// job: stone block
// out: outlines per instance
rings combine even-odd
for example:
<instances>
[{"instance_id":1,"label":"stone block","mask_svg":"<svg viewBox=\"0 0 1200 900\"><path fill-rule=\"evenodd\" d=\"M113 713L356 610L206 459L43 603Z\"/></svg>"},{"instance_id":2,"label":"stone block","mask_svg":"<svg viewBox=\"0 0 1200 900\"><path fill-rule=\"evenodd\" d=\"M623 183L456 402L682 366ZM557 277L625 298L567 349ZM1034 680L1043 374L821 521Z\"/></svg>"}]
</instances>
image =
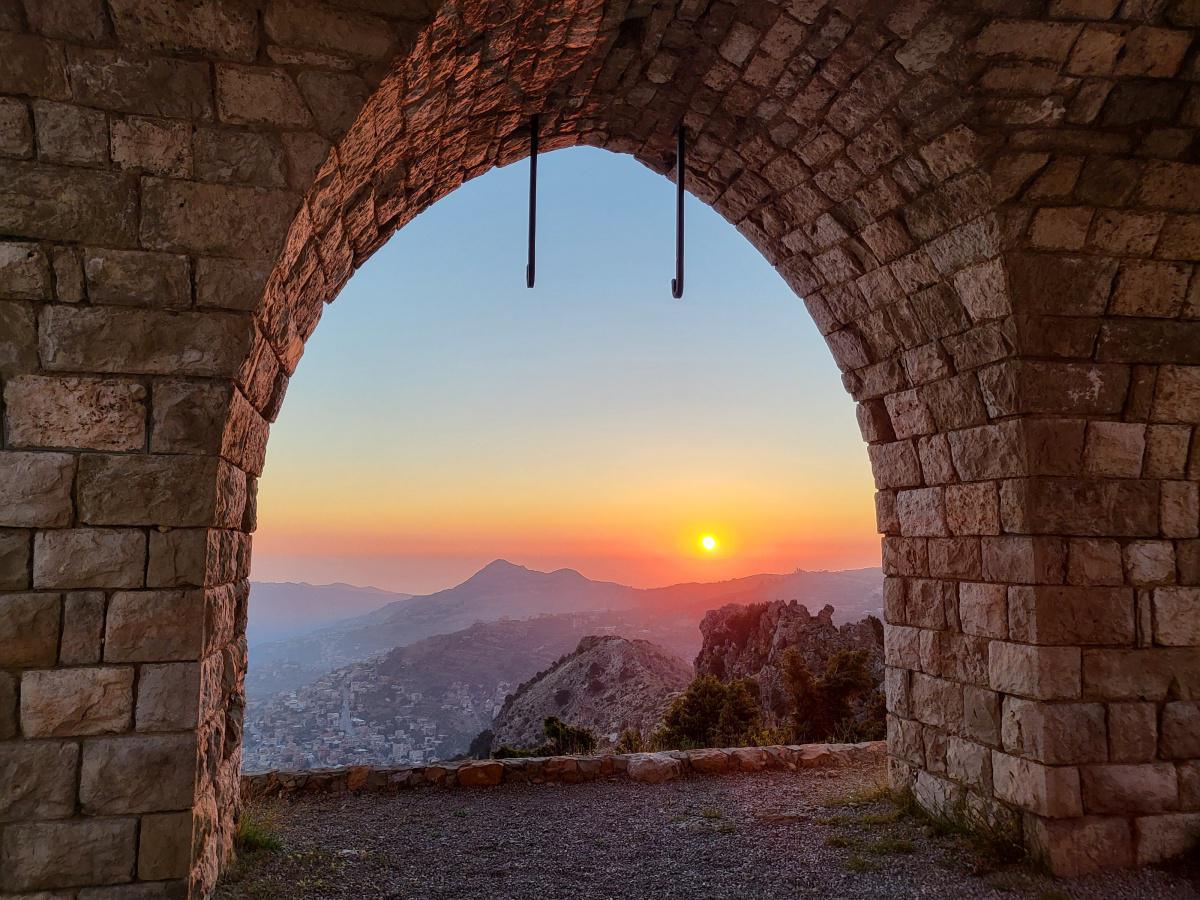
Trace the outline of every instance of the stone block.
<instances>
[{"instance_id":1,"label":"stone block","mask_svg":"<svg viewBox=\"0 0 1200 900\"><path fill-rule=\"evenodd\" d=\"M37 532L34 543L34 586L39 589L61 589L94 587L117 588L139 587L143 583L146 560L146 534L140 530L124 529L79 528Z\"/></svg>"},{"instance_id":2,"label":"stone block","mask_svg":"<svg viewBox=\"0 0 1200 900\"><path fill-rule=\"evenodd\" d=\"M1091 422L1088 426L1084 463L1087 473L1099 476L1122 477L1138 477L1141 473L1146 440L1146 426L1134 423L1110 422Z\"/></svg>"},{"instance_id":3,"label":"stone block","mask_svg":"<svg viewBox=\"0 0 1200 900\"><path fill-rule=\"evenodd\" d=\"M195 254L259 260L273 257L282 243L300 198L287 191L247 186L189 182L146 177L142 179L142 204L141 233L143 245L154 249Z\"/></svg>"},{"instance_id":4,"label":"stone block","mask_svg":"<svg viewBox=\"0 0 1200 900\"><path fill-rule=\"evenodd\" d=\"M0 594L0 668L16 668L36 666L52 666L57 662L61 598L54 594L30 594Z\"/></svg>"},{"instance_id":5,"label":"stone block","mask_svg":"<svg viewBox=\"0 0 1200 900\"><path fill-rule=\"evenodd\" d=\"M1119 541L1103 539L1072 539L1068 545L1067 583L1078 585L1105 585L1112 586L1124 584L1124 579L1121 547Z\"/></svg>"},{"instance_id":6,"label":"stone block","mask_svg":"<svg viewBox=\"0 0 1200 900\"><path fill-rule=\"evenodd\" d=\"M1133 813L1151 813L1169 811L1178 807L1178 781L1175 766L1169 763L1148 763L1144 764L1117 764L1084 766L1080 772L1085 809L1090 813L1129 815Z\"/></svg>"},{"instance_id":7,"label":"stone block","mask_svg":"<svg viewBox=\"0 0 1200 900\"><path fill-rule=\"evenodd\" d=\"M101 659L106 600L103 592L71 592L64 596L63 623L59 659L61 665L78 665L98 663Z\"/></svg>"},{"instance_id":8,"label":"stone block","mask_svg":"<svg viewBox=\"0 0 1200 900\"><path fill-rule=\"evenodd\" d=\"M186 256L140 251L118 251L94 248L85 251L84 266L90 300L95 304L146 306L182 309L191 306L192 296L189 261Z\"/></svg>"},{"instance_id":9,"label":"stone block","mask_svg":"<svg viewBox=\"0 0 1200 900\"><path fill-rule=\"evenodd\" d=\"M33 111L40 158L45 161L70 165L102 165L108 163L108 128L104 112L70 104L39 100L34 100Z\"/></svg>"},{"instance_id":10,"label":"stone block","mask_svg":"<svg viewBox=\"0 0 1200 900\"><path fill-rule=\"evenodd\" d=\"M1135 636L1134 593L1128 588L1057 586L1012 586L1008 593L1009 637L1016 641L1045 645L1065 644L1084 645L1133 645Z\"/></svg>"},{"instance_id":11,"label":"stone block","mask_svg":"<svg viewBox=\"0 0 1200 900\"><path fill-rule=\"evenodd\" d=\"M915 671L911 677L912 702L915 715L924 724L931 725L944 730L954 730L958 728L963 718L963 702L962 685L946 679L938 678Z\"/></svg>"},{"instance_id":12,"label":"stone block","mask_svg":"<svg viewBox=\"0 0 1200 900\"><path fill-rule=\"evenodd\" d=\"M679 777L682 773L683 769L681 761L666 753L641 753L630 756L627 771L631 780L647 783L659 783Z\"/></svg>"},{"instance_id":13,"label":"stone block","mask_svg":"<svg viewBox=\"0 0 1200 900\"><path fill-rule=\"evenodd\" d=\"M988 748L952 735L947 738L946 769L948 775L961 783L990 793L991 785L991 760Z\"/></svg>"},{"instance_id":14,"label":"stone block","mask_svg":"<svg viewBox=\"0 0 1200 900\"><path fill-rule=\"evenodd\" d=\"M97 108L147 116L208 121L213 116L210 63L204 62L102 49L72 47L68 55L68 68L76 102Z\"/></svg>"},{"instance_id":15,"label":"stone block","mask_svg":"<svg viewBox=\"0 0 1200 900\"><path fill-rule=\"evenodd\" d=\"M206 529L172 529L165 531L150 531L149 554L149 563L147 571L147 587L173 587L204 586L207 580L209 559L215 555L217 534Z\"/></svg>"},{"instance_id":16,"label":"stone block","mask_svg":"<svg viewBox=\"0 0 1200 900\"><path fill-rule=\"evenodd\" d=\"M1164 536L1171 538L1194 538L1200 536L1200 484L1189 481L1166 481L1161 483L1161 507L1162 529ZM1174 563L1175 555L1173 551L1171 557Z\"/></svg>"},{"instance_id":17,"label":"stone block","mask_svg":"<svg viewBox=\"0 0 1200 900\"><path fill-rule=\"evenodd\" d=\"M996 582L1015 584L1056 584L1062 582L1066 550L1064 542L1059 538L1007 536L984 537L981 543L983 577Z\"/></svg>"},{"instance_id":18,"label":"stone block","mask_svg":"<svg viewBox=\"0 0 1200 900\"><path fill-rule=\"evenodd\" d=\"M29 530L0 530L0 591L18 591L27 590L30 586L29 564L31 540Z\"/></svg>"},{"instance_id":19,"label":"stone block","mask_svg":"<svg viewBox=\"0 0 1200 900\"><path fill-rule=\"evenodd\" d=\"M36 819L51 819L72 816L75 808L75 784L79 749L75 743L55 741L18 741L0 744L0 823Z\"/></svg>"},{"instance_id":20,"label":"stone block","mask_svg":"<svg viewBox=\"0 0 1200 900\"><path fill-rule=\"evenodd\" d=\"M18 700L18 684L16 676L0 671L0 741L6 741L19 735Z\"/></svg>"},{"instance_id":21,"label":"stone block","mask_svg":"<svg viewBox=\"0 0 1200 900\"><path fill-rule=\"evenodd\" d=\"M990 481L970 484L949 485L945 488L944 501L947 526L951 533L959 535L994 535L1000 532L998 493L995 484Z\"/></svg>"},{"instance_id":22,"label":"stone block","mask_svg":"<svg viewBox=\"0 0 1200 900\"><path fill-rule=\"evenodd\" d=\"M974 538L931 538L927 544L930 575L938 578L959 579L977 579L982 577L982 572L979 540Z\"/></svg>"},{"instance_id":23,"label":"stone block","mask_svg":"<svg viewBox=\"0 0 1200 900\"><path fill-rule=\"evenodd\" d=\"M310 0L279 0L268 9L265 19L266 34L274 42L284 46L313 49L364 60L381 60L389 56L396 39L385 20L359 12L336 8ZM360 9L371 9L368 5Z\"/></svg>"},{"instance_id":24,"label":"stone block","mask_svg":"<svg viewBox=\"0 0 1200 900\"><path fill-rule=\"evenodd\" d=\"M71 492L75 471L75 458L67 454L51 453L3 452L0 456L0 527L56 527L69 524L72 516Z\"/></svg>"},{"instance_id":25,"label":"stone block","mask_svg":"<svg viewBox=\"0 0 1200 900\"><path fill-rule=\"evenodd\" d=\"M36 370L38 365L37 342L33 312L33 305L29 303L0 301L0 376Z\"/></svg>"},{"instance_id":26,"label":"stone block","mask_svg":"<svg viewBox=\"0 0 1200 900\"><path fill-rule=\"evenodd\" d=\"M0 98L0 155L25 160L33 155L33 135L28 108L18 98Z\"/></svg>"},{"instance_id":27,"label":"stone block","mask_svg":"<svg viewBox=\"0 0 1200 900\"><path fill-rule=\"evenodd\" d=\"M1152 537L1158 534L1158 487L1155 483L1142 481L1037 477L1003 482L1000 491L1001 517L1004 530L1026 534L1064 534L1083 537Z\"/></svg>"},{"instance_id":28,"label":"stone block","mask_svg":"<svg viewBox=\"0 0 1200 900\"><path fill-rule=\"evenodd\" d=\"M1143 866L1159 864L1180 858L1195 846L1200 838L1200 813L1179 813L1140 817L1133 820L1136 839L1136 865Z\"/></svg>"},{"instance_id":29,"label":"stone block","mask_svg":"<svg viewBox=\"0 0 1200 900\"><path fill-rule=\"evenodd\" d=\"M21 694L21 728L27 738L59 737L115 733L127 730L132 720L134 673L132 667L89 667L26 671L22 677Z\"/></svg>"},{"instance_id":30,"label":"stone block","mask_svg":"<svg viewBox=\"0 0 1200 900\"><path fill-rule=\"evenodd\" d=\"M459 784L466 787L491 786L499 784L503 776L504 766L499 762L489 760L466 763L457 770Z\"/></svg>"},{"instance_id":31,"label":"stone block","mask_svg":"<svg viewBox=\"0 0 1200 900\"><path fill-rule=\"evenodd\" d=\"M0 844L0 887L13 892L92 885L116 884L129 881L135 862L137 820L130 818L72 820L68 822L47 822L13 825L5 829Z\"/></svg>"},{"instance_id":32,"label":"stone block","mask_svg":"<svg viewBox=\"0 0 1200 900\"><path fill-rule=\"evenodd\" d=\"M1081 798L1079 769L1072 767L1052 767L992 750L992 771L995 794L998 798L1023 810L1050 818L1069 818L1081 815L1083 811Z\"/></svg>"},{"instance_id":33,"label":"stone block","mask_svg":"<svg viewBox=\"0 0 1200 900\"><path fill-rule=\"evenodd\" d=\"M1149 317L1173 317L1178 315L1182 308L1191 273L1191 266L1182 263L1148 262L1128 262L1122 265L1111 300L1110 314Z\"/></svg>"},{"instance_id":34,"label":"stone block","mask_svg":"<svg viewBox=\"0 0 1200 900\"><path fill-rule=\"evenodd\" d=\"M154 175L187 178L192 172L192 130L189 122L170 119L161 119L138 116L128 116L113 123L111 129L111 150L113 162L123 169L139 171Z\"/></svg>"},{"instance_id":35,"label":"stone block","mask_svg":"<svg viewBox=\"0 0 1200 900\"><path fill-rule=\"evenodd\" d=\"M947 627L947 613L953 616L956 603L955 582L926 579L912 579L907 582L905 609L905 622L910 625L924 628L941 629Z\"/></svg>"},{"instance_id":36,"label":"stone block","mask_svg":"<svg viewBox=\"0 0 1200 900\"><path fill-rule=\"evenodd\" d=\"M1085 699L1162 701L1170 697L1181 699L1200 699L1200 660L1194 650L1190 648L1147 648L1132 650L1087 650L1083 658L1083 688Z\"/></svg>"},{"instance_id":37,"label":"stone block","mask_svg":"<svg viewBox=\"0 0 1200 900\"><path fill-rule=\"evenodd\" d=\"M111 0L110 5L117 34L122 44L166 51L196 51L210 57L252 61L258 48L258 23L253 6L221 0L197 0L177 9L164 7L155 0Z\"/></svg>"},{"instance_id":38,"label":"stone block","mask_svg":"<svg viewBox=\"0 0 1200 900\"><path fill-rule=\"evenodd\" d=\"M146 391L142 385L132 381L84 377L23 375L9 380L3 389L7 416L9 445L16 447L57 447L78 449L124 451L143 449L145 445Z\"/></svg>"},{"instance_id":39,"label":"stone block","mask_svg":"<svg viewBox=\"0 0 1200 900\"><path fill-rule=\"evenodd\" d=\"M138 857L138 878L144 880L157 880L187 877L191 865L193 816L190 811L171 813L164 813L142 816Z\"/></svg>"},{"instance_id":40,"label":"stone block","mask_svg":"<svg viewBox=\"0 0 1200 900\"><path fill-rule=\"evenodd\" d=\"M287 183L285 158L282 143L275 137L254 132L229 129L205 128L197 133L195 148L195 173L199 180L256 185L264 187L285 187Z\"/></svg>"},{"instance_id":41,"label":"stone block","mask_svg":"<svg viewBox=\"0 0 1200 900\"><path fill-rule=\"evenodd\" d=\"M1123 549L1124 566L1128 583L1138 586L1149 586L1174 583L1175 579L1175 559L1174 548L1170 541L1143 541L1131 541Z\"/></svg>"},{"instance_id":42,"label":"stone block","mask_svg":"<svg viewBox=\"0 0 1200 900\"><path fill-rule=\"evenodd\" d=\"M152 452L214 454L220 450L223 432L230 405L231 391L228 385L223 383L174 380L163 380L155 383L151 448Z\"/></svg>"},{"instance_id":43,"label":"stone block","mask_svg":"<svg viewBox=\"0 0 1200 900\"><path fill-rule=\"evenodd\" d=\"M902 533L908 536L944 536L948 534L945 518L943 488L924 488L913 490L902 490L898 492L896 503Z\"/></svg>"},{"instance_id":44,"label":"stone block","mask_svg":"<svg viewBox=\"0 0 1200 900\"><path fill-rule=\"evenodd\" d=\"M209 457L130 455L90 455L81 459L77 492L80 522L92 525L149 525L182 527L215 524L219 460Z\"/></svg>"},{"instance_id":45,"label":"stone block","mask_svg":"<svg viewBox=\"0 0 1200 900\"><path fill-rule=\"evenodd\" d=\"M0 296L12 300L37 300L48 299L50 295L50 269L44 250L37 244L13 242L0 242Z\"/></svg>"},{"instance_id":46,"label":"stone block","mask_svg":"<svg viewBox=\"0 0 1200 900\"><path fill-rule=\"evenodd\" d=\"M64 68L61 48L52 42L32 35L3 30L0 34L0 92L7 94L21 94L52 99L65 99L71 94Z\"/></svg>"},{"instance_id":47,"label":"stone block","mask_svg":"<svg viewBox=\"0 0 1200 900\"><path fill-rule=\"evenodd\" d=\"M99 738L85 743L80 774L80 801L85 815L114 815L191 809L196 779L197 750L195 734L172 734L168 735L142 735Z\"/></svg>"},{"instance_id":48,"label":"stone block","mask_svg":"<svg viewBox=\"0 0 1200 900\"><path fill-rule=\"evenodd\" d=\"M1181 366L1165 365L1160 368L1155 391L1151 417L1153 422L1181 423L1194 424L1200 423L1200 366Z\"/></svg>"},{"instance_id":49,"label":"stone block","mask_svg":"<svg viewBox=\"0 0 1200 900\"><path fill-rule=\"evenodd\" d=\"M58 245L52 248L52 266L54 274L56 296L60 301L76 303L85 299L85 284L78 252L75 247Z\"/></svg>"},{"instance_id":50,"label":"stone block","mask_svg":"<svg viewBox=\"0 0 1200 900\"><path fill-rule=\"evenodd\" d=\"M1129 820L1124 818L1087 816L1073 819L1049 819L1026 817L1026 838L1036 853L1056 876L1065 877L1086 875L1100 870L1132 867L1134 858L1133 840Z\"/></svg>"},{"instance_id":51,"label":"stone block","mask_svg":"<svg viewBox=\"0 0 1200 900\"><path fill-rule=\"evenodd\" d=\"M31 3L26 13L31 29L47 37L86 42L97 42L107 37L108 29L102 0L59 0L53 3Z\"/></svg>"},{"instance_id":52,"label":"stone block","mask_svg":"<svg viewBox=\"0 0 1200 900\"><path fill-rule=\"evenodd\" d=\"M1079 698L1081 689L1081 650L1077 647L1044 647L993 641L989 645L989 686L995 690L1036 699L1051 700Z\"/></svg>"},{"instance_id":53,"label":"stone block","mask_svg":"<svg viewBox=\"0 0 1200 900\"><path fill-rule=\"evenodd\" d=\"M1177 647L1200 647L1200 587L1161 587L1154 590L1153 603L1155 630L1155 643L1162 646Z\"/></svg>"},{"instance_id":54,"label":"stone block","mask_svg":"<svg viewBox=\"0 0 1200 900\"><path fill-rule=\"evenodd\" d=\"M112 596L107 614L104 656L107 662L195 661L201 657L204 633L205 612L203 591L198 590L119 592Z\"/></svg>"},{"instance_id":55,"label":"stone block","mask_svg":"<svg viewBox=\"0 0 1200 900\"><path fill-rule=\"evenodd\" d=\"M249 311L255 310L263 296L263 291L270 269L269 263L240 260L232 260L203 257L197 261L197 306Z\"/></svg>"},{"instance_id":56,"label":"stone block","mask_svg":"<svg viewBox=\"0 0 1200 900\"><path fill-rule=\"evenodd\" d=\"M43 309L40 318L40 349L45 367L51 370L61 370L204 376L232 375L238 370L250 346L252 325L244 316L213 311L199 312L180 312L112 307L47 306Z\"/></svg>"},{"instance_id":57,"label":"stone block","mask_svg":"<svg viewBox=\"0 0 1200 900\"><path fill-rule=\"evenodd\" d=\"M298 83L308 106L312 110L317 129L323 134L333 138L340 137L351 127L370 94L369 86L358 75L350 73L338 73L314 70L301 72L298 77Z\"/></svg>"},{"instance_id":58,"label":"stone block","mask_svg":"<svg viewBox=\"0 0 1200 900\"><path fill-rule=\"evenodd\" d=\"M136 185L128 176L97 170L0 160L0 183L6 186L0 197L0 232L58 241L87 242L119 247L132 246L136 241L137 206Z\"/></svg>"},{"instance_id":59,"label":"stone block","mask_svg":"<svg viewBox=\"0 0 1200 900\"><path fill-rule=\"evenodd\" d=\"M996 692L966 684L963 689L963 699L964 707L962 725L962 733L973 740L997 748L1001 744L1002 724L1001 695Z\"/></svg>"},{"instance_id":60,"label":"stone block","mask_svg":"<svg viewBox=\"0 0 1200 900\"><path fill-rule=\"evenodd\" d=\"M915 447L911 441L904 441L869 445L868 451L877 489L913 487L922 484L922 478L918 454Z\"/></svg>"},{"instance_id":61,"label":"stone block","mask_svg":"<svg viewBox=\"0 0 1200 900\"><path fill-rule=\"evenodd\" d=\"M1004 639L1008 638L1007 607L1006 591L1005 586L987 583L964 583L958 585L958 609L961 626L964 633L978 636Z\"/></svg>"},{"instance_id":62,"label":"stone block","mask_svg":"<svg viewBox=\"0 0 1200 900\"><path fill-rule=\"evenodd\" d=\"M220 118L227 123L265 125L282 128L308 128L312 126L312 118L296 85L286 71L276 68L239 65L221 65L217 69L218 86L217 101Z\"/></svg>"},{"instance_id":63,"label":"stone block","mask_svg":"<svg viewBox=\"0 0 1200 900\"><path fill-rule=\"evenodd\" d=\"M1160 756L1165 759L1183 760L1200 758L1200 702L1192 701L1167 702L1162 711L1162 729L1160 743Z\"/></svg>"},{"instance_id":64,"label":"stone block","mask_svg":"<svg viewBox=\"0 0 1200 900\"><path fill-rule=\"evenodd\" d=\"M1107 761L1105 706L1098 703L1049 703L1006 696L1003 702L1002 738L1005 752L1033 759L1046 764L1057 765Z\"/></svg>"},{"instance_id":65,"label":"stone block","mask_svg":"<svg viewBox=\"0 0 1200 900\"><path fill-rule=\"evenodd\" d=\"M1108 704L1108 743L1109 759L1113 762L1131 763L1152 761L1156 755L1158 743L1157 710L1153 703L1120 702Z\"/></svg>"},{"instance_id":66,"label":"stone block","mask_svg":"<svg viewBox=\"0 0 1200 900\"><path fill-rule=\"evenodd\" d=\"M196 727L200 700L200 667L198 663L172 663L168 664L143 665L140 670L136 711L136 727L138 731L166 731L191 729Z\"/></svg>"}]
</instances>

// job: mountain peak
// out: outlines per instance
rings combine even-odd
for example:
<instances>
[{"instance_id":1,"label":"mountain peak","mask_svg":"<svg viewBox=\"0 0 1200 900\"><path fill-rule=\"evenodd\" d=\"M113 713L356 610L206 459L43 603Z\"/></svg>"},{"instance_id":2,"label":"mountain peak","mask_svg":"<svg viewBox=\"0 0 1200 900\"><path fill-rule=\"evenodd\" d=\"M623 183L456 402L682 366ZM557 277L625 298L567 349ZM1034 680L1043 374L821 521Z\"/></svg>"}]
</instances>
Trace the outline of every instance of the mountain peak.
<instances>
[{"instance_id":1,"label":"mountain peak","mask_svg":"<svg viewBox=\"0 0 1200 900\"><path fill-rule=\"evenodd\" d=\"M501 558L497 558L479 570L476 574L490 573L511 572L515 571L524 572L530 571L527 567L516 564Z\"/></svg>"}]
</instances>

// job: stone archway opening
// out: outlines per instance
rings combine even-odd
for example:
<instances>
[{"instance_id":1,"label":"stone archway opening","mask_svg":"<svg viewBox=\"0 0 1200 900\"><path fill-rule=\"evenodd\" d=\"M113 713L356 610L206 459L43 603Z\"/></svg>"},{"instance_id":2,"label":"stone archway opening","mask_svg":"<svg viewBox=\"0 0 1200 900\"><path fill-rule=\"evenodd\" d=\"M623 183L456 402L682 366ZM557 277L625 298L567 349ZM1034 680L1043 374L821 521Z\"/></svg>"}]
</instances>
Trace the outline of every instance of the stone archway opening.
<instances>
[{"instance_id":1,"label":"stone archway opening","mask_svg":"<svg viewBox=\"0 0 1200 900\"><path fill-rule=\"evenodd\" d=\"M1159 4L927 2L490 2L207 2L168 12L144 0L9 2L0 8L0 336L4 442L0 457L0 771L37 774L0 783L0 889L17 892L147 881L159 892L207 893L228 853L237 785L247 559L267 430L324 304L390 234L466 179L521 157L529 115L543 115L546 149L584 144L630 153L660 173L669 170L676 122L695 134L693 191L739 228L803 297L844 373L873 462L887 576L889 739L893 775L932 807L961 804L1021 823L1025 839L1061 873L1155 861L1183 848L1196 821L1200 671L1200 312L1195 9L1183 0Z\"/></svg>"}]
</instances>

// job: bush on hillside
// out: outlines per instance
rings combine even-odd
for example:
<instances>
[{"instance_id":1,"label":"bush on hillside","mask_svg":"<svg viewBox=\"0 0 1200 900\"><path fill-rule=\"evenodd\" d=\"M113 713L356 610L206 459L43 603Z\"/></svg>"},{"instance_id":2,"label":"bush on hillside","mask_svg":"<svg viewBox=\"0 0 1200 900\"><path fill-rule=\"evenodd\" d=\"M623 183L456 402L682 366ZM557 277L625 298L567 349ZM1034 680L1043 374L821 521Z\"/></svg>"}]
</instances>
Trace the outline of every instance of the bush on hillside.
<instances>
[{"instance_id":1,"label":"bush on hillside","mask_svg":"<svg viewBox=\"0 0 1200 900\"><path fill-rule=\"evenodd\" d=\"M884 716L882 699L870 671L868 654L864 651L840 651L829 659L823 675L815 676L801 654L793 648L788 650L783 657L782 677L792 705L792 740L799 742L875 739L883 729ZM861 716L855 717L854 704L860 700Z\"/></svg>"},{"instance_id":2,"label":"bush on hillside","mask_svg":"<svg viewBox=\"0 0 1200 900\"><path fill-rule=\"evenodd\" d=\"M584 727L573 726L563 722L556 716L546 716L543 723L544 742L536 747L529 748L513 747L504 745L494 748L491 752L492 758L511 758L566 755L587 755L595 752L598 740L594 732Z\"/></svg>"},{"instance_id":3,"label":"bush on hillside","mask_svg":"<svg viewBox=\"0 0 1200 900\"><path fill-rule=\"evenodd\" d=\"M710 674L696 678L683 693L673 701L653 739L654 744L663 749L689 749L707 747L742 746L755 743L761 724L761 717L757 684L751 678L740 679L726 684Z\"/></svg>"}]
</instances>

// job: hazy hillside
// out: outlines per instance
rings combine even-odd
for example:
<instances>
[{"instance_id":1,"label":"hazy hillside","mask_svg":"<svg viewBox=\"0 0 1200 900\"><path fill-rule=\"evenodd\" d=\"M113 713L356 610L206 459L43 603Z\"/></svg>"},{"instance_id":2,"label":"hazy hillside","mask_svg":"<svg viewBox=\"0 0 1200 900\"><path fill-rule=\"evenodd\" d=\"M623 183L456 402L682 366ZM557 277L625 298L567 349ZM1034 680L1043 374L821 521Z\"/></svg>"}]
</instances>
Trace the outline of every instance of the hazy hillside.
<instances>
[{"instance_id":1,"label":"hazy hillside","mask_svg":"<svg viewBox=\"0 0 1200 900\"><path fill-rule=\"evenodd\" d=\"M335 670L296 691L249 701L246 717L246 771L370 762L382 764L451 757L466 752L472 738L490 725L509 692L576 647L585 635L637 627L617 614L593 611L477 624L454 633L426 638L383 655Z\"/></svg>"},{"instance_id":2,"label":"hazy hillside","mask_svg":"<svg viewBox=\"0 0 1200 900\"><path fill-rule=\"evenodd\" d=\"M552 714L570 725L587 727L596 733L603 747L613 745L624 728L635 728L644 733L653 732L672 696L686 687L693 677L692 665L652 642L613 636L590 636L583 639L572 653L557 660L552 666L525 683L506 701L493 726L492 746L535 747L543 740L543 720Z\"/></svg>"},{"instance_id":3,"label":"hazy hillside","mask_svg":"<svg viewBox=\"0 0 1200 900\"><path fill-rule=\"evenodd\" d=\"M312 585L305 583L252 582L250 589L247 635L250 646L294 637L348 618L356 618L379 608L409 599L412 595L390 592L371 587L361 587L345 584Z\"/></svg>"},{"instance_id":4,"label":"hazy hillside","mask_svg":"<svg viewBox=\"0 0 1200 900\"><path fill-rule=\"evenodd\" d=\"M757 575L720 582L682 584L652 589L639 589L613 583L592 581L570 568L545 574L498 559L461 584L433 594L399 599L365 615L344 620L311 633L254 647L246 689L253 698L301 686L332 670L436 634L447 634L480 622L586 610L622 610L626 621L643 630L666 629L679 636L663 643L673 651L690 659L700 647L700 634L695 625L706 610L725 604L797 599L812 606L831 604L837 609L837 621L853 621L867 614L879 614L882 604L882 575L880 569Z\"/></svg>"}]
</instances>

